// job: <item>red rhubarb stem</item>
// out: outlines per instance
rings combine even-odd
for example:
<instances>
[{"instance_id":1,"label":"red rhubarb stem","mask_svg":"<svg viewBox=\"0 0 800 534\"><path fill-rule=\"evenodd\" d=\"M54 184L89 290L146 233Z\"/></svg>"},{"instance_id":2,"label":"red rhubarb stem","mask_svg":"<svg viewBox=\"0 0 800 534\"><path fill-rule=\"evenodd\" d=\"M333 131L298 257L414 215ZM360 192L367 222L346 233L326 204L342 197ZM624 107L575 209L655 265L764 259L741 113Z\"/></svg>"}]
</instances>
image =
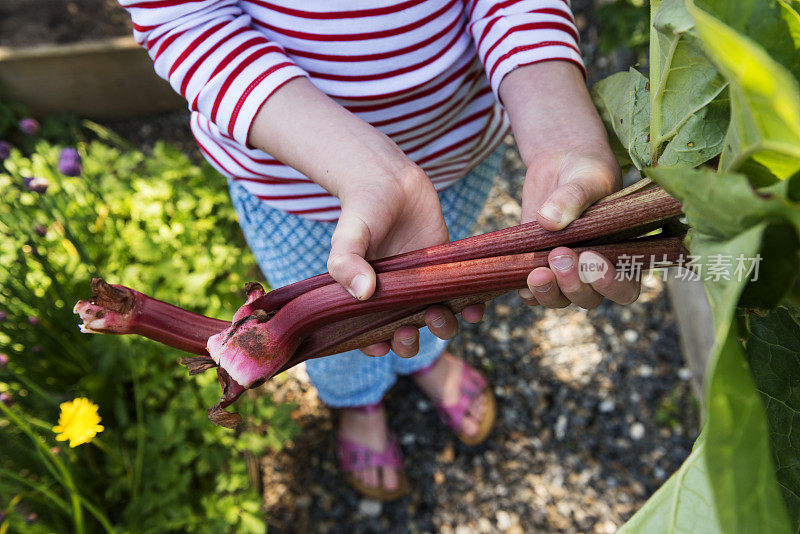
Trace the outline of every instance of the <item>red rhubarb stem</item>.
<instances>
[{"instance_id":1,"label":"red rhubarb stem","mask_svg":"<svg viewBox=\"0 0 800 534\"><path fill-rule=\"evenodd\" d=\"M150 297L140 292L121 285L112 285L99 278L94 278L91 285L93 297L88 301L79 301L73 310L83 319L82 331L94 333L137 334L178 349L197 354L207 354L206 346L208 338L230 326L230 322L211 318L192 312Z\"/></svg>"},{"instance_id":2,"label":"red rhubarb stem","mask_svg":"<svg viewBox=\"0 0 800 534\"><path fill-rule=\"evenodd\" d=\"M382 273L378 275L377 289L371 298L365 301L354 300L339 284L333 284L307 292L293 300L278 311L267 323L265 336L276 357L289 359L301 340L312 330L332 322L368 314L412 306L421 307L455 298L486 293L489 287L493 291L505 291L527 287L527 275L535 268L548 265L549 250L472 260ZM687 252L682 243L682 238L663 238L659 239L642 239L623 243L590 247L616 265L622 256L641 256L667 262L675 262ZM577 253L589 249L575 248Z\"/></svg>"},{"instance_id":3,"label":"red rhubarb stem","mask_svg":"<svg viewBox=\"0 0 800 534\"><path fill-rule=\"evenodd\" d=\"M377 273L450 263L474 259L503 256L583 243L619 232L631 233L637 229L648 231L659 223L681 214L681 204L658 186L649 186L649 182L644 180L588 208L582 216L561 231L550 231L543 228L535 221L455 241L370 262ZM332 277L326 273L271 291L251 304L251 310L276 311L303 294L334 283Z\"/></svg>"}]
</instances>

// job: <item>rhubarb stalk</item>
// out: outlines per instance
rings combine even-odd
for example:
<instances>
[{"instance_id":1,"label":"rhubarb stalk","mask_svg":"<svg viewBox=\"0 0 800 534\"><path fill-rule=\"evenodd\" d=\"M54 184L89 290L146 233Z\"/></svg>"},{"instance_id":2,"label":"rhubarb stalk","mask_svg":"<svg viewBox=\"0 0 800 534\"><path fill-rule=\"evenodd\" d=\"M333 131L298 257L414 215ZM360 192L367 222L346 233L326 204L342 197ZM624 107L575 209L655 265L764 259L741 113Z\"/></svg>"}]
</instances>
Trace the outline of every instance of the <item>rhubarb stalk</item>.
<instances>
[{"instance_id":1,"label":"rhubarb stalk","mask_svg":"<svg viewBox=\"0 0 800 534\"><path fill-rule=\"evenodd\" d=\"M314 329L336 321L409 306L421 307L459 297L486 294L489 287L493 291L504 291L527 287L527 276L535 268L548 265L549 250L414 268L378 274L376 292L367 301L356 301L339 284L332 284L307 292L291 301L269 319L262 309L209 339L208 348L211 358L229 373L233 380L248 388L257 387L286 366L305 337ZM681 238L664 238L660 239L642 239L626 243L591 247L615 264L621 256L652 256L663 262L675 263L681 255L686 254ZM362 339L365 343L381 341L386 337L375 339Z\"/></svg>"},{"instance_id":2,"label":"rhubarb stalk","mask_svg":"<svg viewBox=\"0 0 800 534\"><path fill-rule=\"evenodd\" d=\"M641 235L663 225L666 220L681 215L681 205L660 187L645 179L589 207L582 216L560 231L550 231L543 228L535 221L447 243L376 260L370 262L376 273L504 255L522 253L563 246L584 244L601 237L606 237L623 232L627 235ZM309 291L334 283L331 276L326 273L296 283L273 290L253 302L248 309L251 313L257 309L276 311L295 298Z\"/></svg>"}]
</instances>

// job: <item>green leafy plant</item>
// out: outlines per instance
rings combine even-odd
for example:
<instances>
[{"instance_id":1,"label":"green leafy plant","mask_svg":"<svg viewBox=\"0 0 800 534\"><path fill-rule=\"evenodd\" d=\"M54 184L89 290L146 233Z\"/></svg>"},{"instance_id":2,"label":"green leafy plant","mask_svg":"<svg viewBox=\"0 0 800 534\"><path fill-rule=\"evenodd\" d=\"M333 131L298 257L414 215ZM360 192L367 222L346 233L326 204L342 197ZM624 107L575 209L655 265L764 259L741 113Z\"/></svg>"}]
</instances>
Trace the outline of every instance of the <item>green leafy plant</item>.
<instances>
[{"instance_id":1,"label":"green leafy plant","mask_svg":"<svg viewBox=\"0 0 800 534\"><path fill-rule=\"evenodd\" d=\"M0 307L0 397L0 531L51 532L263 532L265 528L260 494L252 484L247 459L269 447L279 449L299 429L290 416L294 408L255 395L243 415L248 424L238 434L208 425L203 407L218 398L218 386L212 376L189 379L176 363L183 353L139 339L81 335L71 308L97 273L115 273L119 282L146 287L198 312L229 317L240 303L243 281L255 276L255 266L238 228L223 179L206 164L198 165L171 147L158 143L150 155L103 140L77 142L83 174L65 177L57 168L62 147L50 141L82 131L66 124L48 129L46 120L38 138L27 138L15 130L22 109L2 106L6 136L17 146L0 165ZM97 405L104 430L89 443L72 448L54 438L60 403L84 396ZM114 135L89 124L107 140Z\"/></svg>"},{"instance_id":2,"label":"green leafy plant","mask_svg":"<svg viewBox=\"0 0 800 534\"><path fill-rule=\"evenodd\" d=\"M598 6L595 11L599 25L599 49L601 54L610 54L620 47L631 49L637 57L646 56L647 52L649 21L648 6L646 0L614 0Z\"/></svg>"},{"instance_id":3,"label":"green leafy plant","mask_svg":"<svg viewBox=\"0 0 800 534\"><path fill-rule=\"evenodd\" d=\"M649 78L634 69L608 77L593 88L594 99L617 146L620 160L639 168L682 202L690 230L687 240L714 311L716 342L708 364L704 428L689 458L624 527L624 532L797 532L800 525L800 446L793 433L793 424L800 413L800 399L791 387L800 379L797 357L800 321L795 283L800 267L800 23L799 2L784 0L662 0L651 2ZM738 258L753 259L759 274L738 272Z\"/></svg>"}]
</instances>

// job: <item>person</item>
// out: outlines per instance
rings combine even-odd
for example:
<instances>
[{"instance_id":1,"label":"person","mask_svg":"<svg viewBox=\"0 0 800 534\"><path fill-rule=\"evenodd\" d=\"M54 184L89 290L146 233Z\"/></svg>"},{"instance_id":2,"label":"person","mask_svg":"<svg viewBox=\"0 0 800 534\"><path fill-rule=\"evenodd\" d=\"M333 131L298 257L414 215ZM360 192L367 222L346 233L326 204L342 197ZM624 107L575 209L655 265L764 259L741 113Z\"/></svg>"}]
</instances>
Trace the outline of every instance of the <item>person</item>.
<instances>
[{"instance_id":1,"label":"person","mask_svg":"<svg viewBox=\"0 0 800 534\"><path fill-rule=\"evenodd\" d=\"M311 0L119 0L132 17L135 37L149 52L157 72L188 100L192 130L204 157L228 179L231 196L248 243L271 286L278 287L326 271L358 300L368 299L375 290L376 276L367 261L468 236L488 195L500 158L497 149L510 126L527 170L522 195L522 222L536 220L549 231L564 228L592 203L620 187L620 171L601 122L587 92L575 25L567 0L354 0L346 3ZM348 353L307 361L307 371L323 403L340 410L338 458L350 482L365 495L388 501L401 496L406 487L401 454L389 430L381 400L399 375L409 375L433 401L445 421L464 442L476 444L488 435L495 413L493 392L479 373L446 350L446 341L456 334L458 321L446 307L432 305L425 313L427 329L399 328L390 340ZM612 268L590 285L578 278L579 262L610 262L591 252L577 253L561 246L550 253L549 268L533 269L520 296L527 305L596 307L604 297L625 304L637 299L639 288L634 281L615 281ZM484 308L475 305L461 312L467 322L479 321Z\"/></svg>"}]
</instances>

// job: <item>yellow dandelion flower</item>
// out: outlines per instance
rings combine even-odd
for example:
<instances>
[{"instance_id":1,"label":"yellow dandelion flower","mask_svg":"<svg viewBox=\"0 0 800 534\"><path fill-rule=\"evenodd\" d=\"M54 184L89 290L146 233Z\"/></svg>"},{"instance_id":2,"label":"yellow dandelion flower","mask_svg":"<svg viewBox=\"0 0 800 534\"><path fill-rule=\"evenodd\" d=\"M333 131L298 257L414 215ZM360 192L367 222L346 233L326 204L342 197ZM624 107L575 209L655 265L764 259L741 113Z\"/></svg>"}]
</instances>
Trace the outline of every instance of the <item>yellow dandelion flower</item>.
<instances>
[{"instance_id":1,"label":"yellow dandelion flower","mask_svg":"<svg viewBox=\"0 0 800 534\"><path fill-rule=\"evenodd\" d=\"M60 408L59 424L52 429L57 434L56 438L59 442L69 440L69 447L75 447L84 443L89 443L96 435L104 430L103 426L99 425L101 419L98 413L98 406L85 398L77 398L72 401L61 403Z\"/></svg>"}]
</instances>

